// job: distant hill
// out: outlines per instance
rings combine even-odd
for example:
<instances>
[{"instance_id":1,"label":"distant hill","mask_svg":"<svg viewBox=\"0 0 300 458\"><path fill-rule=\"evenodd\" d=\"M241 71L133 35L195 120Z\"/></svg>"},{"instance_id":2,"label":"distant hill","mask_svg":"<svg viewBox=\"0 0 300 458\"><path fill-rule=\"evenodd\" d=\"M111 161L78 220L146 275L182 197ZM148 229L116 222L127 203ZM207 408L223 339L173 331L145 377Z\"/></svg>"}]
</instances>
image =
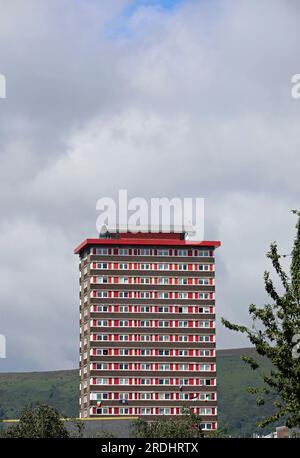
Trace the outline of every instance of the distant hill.
<instances>
[{"instance_id":1,"label":"distant hill","mask_svg":"<svg viewBox=\"0 0 300 458\"><path fill-rule=\"evenodd\" d=\"M254 348L244 348L239 349L221 350L217 351L218 400L219 404L219 426L232 435L246 437L252 437L252 433L266 434L274 429L276 425L282 425L282 420L272 426L262 429L256 427L256 423L274 412L273 401L274 403L274 396L270 396L264 406L256 406L255 397L247 392L247 388L251 386L258 387L263 386L259 374L251 369L252 368L241 360L241 355L251 356L256 358L260 362L263 372L268 372L271 367L269 361L258 356Z\"/></svg>"},{"instance_id":2,"label":"distant hill","mask_svg":"<svg viewBox=\"0 0 300 458\"><path fill-rule=\"evenodd\" d=\"M241 359L241 355L256 355L255 349L249 348L242 349L217 350L217 358L219 413L220 426L230 434L236 436L249 437L255 432L261 431L254 424L266 415L272 413L272 403L270 402L261 407L257 407L254 398L245 390L250 386L260 386L261 384L258 374L246 365ZM64 371L16 373L0 373L0 419L18 418L20 412L25 405L39 401L56 407L61 413L70 416L78 416L78 391L79 379L77 370L68 370ZM266 371L270 366L269 362L260 358ZM264 431L274 430L274 426Z\"/></svg>"}]
</instances>

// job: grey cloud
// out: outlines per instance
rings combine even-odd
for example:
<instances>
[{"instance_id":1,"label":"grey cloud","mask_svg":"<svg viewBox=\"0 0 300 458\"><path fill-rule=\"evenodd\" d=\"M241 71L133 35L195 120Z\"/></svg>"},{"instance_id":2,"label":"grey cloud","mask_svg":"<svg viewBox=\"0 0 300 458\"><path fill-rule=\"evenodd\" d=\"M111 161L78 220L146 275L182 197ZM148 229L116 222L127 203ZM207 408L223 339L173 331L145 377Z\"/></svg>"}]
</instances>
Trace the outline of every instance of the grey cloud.
<instances>
[{"instance_id":1,"label":"grey cloud","mask_svg":"<svg viewBox=\"0 0 300 458\"><path fill-rule=\"evenodd\" d=\"M81 240L96 233L96 200L103 196L116 196L119 188L126 188L131 196L201 196L206 198L206 237L222 240L223 245L218 251L218 314L240 322L248 321L247 304L267 300L263 291L262 272L267 265L264 255L271 240L278 239L285 251L289 249L294 221L288 210L299 205L299 119L300 103L290 97L290 75L299 72L297 45L299 41L299 6L287 1L187 2L170 13L147 7L138 8L131 17L123 17L121 11L130 2L100 2L40 1L23 2L14 0L6 6L0 20L0 73L7 73L8 99L0 102L1 211L0 226L1 270L0 291L0 333L7 335L8 359L0 364L5 369L51 369L76 366L78 357L78 269L72 250ZM218 338L220 347L244 346L247 342L219 326ZM107 33L117 25L120 33Z\"/></svg>"}]
</instances>

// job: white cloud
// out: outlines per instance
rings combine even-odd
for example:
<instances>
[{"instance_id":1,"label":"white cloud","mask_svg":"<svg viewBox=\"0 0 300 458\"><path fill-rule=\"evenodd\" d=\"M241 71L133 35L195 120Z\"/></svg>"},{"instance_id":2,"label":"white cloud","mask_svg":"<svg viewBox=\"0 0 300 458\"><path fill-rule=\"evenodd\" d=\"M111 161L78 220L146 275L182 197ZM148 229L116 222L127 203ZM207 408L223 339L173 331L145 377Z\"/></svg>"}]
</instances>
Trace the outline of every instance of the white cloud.
<instances>
[{"instance_id":1,"label":"white cloud","mask_svg":"<svg viewBox=\"0 0 300 458\"><path fill-rule=\"evenodd\" d=\"M7 358L2 364L4 369L24 369L37 368L42 369L72 367L77 356L78 332L78 294L74 284L74 275L78 267L77 261L69 250L69 245L66 234L58 228L42 226L26 218L7 221L3 221L0 228L0 247L2 260L0 269L1 285L1 331L7 338Z\"/></svg>"}]
</instances>

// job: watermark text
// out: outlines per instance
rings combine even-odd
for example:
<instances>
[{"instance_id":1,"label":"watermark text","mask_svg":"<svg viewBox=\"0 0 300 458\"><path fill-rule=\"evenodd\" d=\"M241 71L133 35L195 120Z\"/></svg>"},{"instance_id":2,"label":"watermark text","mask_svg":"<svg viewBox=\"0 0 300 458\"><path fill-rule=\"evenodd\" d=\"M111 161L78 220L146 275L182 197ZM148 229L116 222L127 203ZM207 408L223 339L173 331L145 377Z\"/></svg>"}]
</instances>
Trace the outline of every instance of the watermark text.
<instances>
[{"instance_id":1,"label":"watermark text","mask_svg":"<svg viewBox=\"0 0 300 458\"><path fill-rule=\"evenodd\" d=\"M300 74L294 74L291 79L292 86L291 90L291 94L294 99L299 99L300 97Z\"/></svg>"},{"instance_id":2,"label":"watermark text","mask_svg":"<svg viewBox=\"0 0 300 458\"><path fill-rule=\"evenodd\" d=\"M174 197L170 199L165 197L147 199L140 197L136 197L129 199L127 190L119 190L118 196L118 200L108 197L103 197L98 200L96 204L96 209L101 212L97 218L96 225L98 233L101 234L107 229L108 232L129 232L136 233L145 231L154 233L159 232L186 232L190 238L201 241L204 240L204 199L199 197L195 198L184 198Z\"/></svg>"},{"instance_id":3,"label":"watermark text","mask_svg":"<svg viewBox=\"0 0 300 458\"><path fill-rule=\"evenodd\" d=\"M6 358L6 339L4 335L0 334L0 358L2 359Z\"/></svg>"},{"instance_id":4,"label":"watermark text","mask_svg":"<svg viewBox=\"0 0 300 458\"><path fill-rule=\"evenodd\" d=\"M6 79L4 75L2 74L0 74L0 100L1 98L5 99L6 97Z\"/></svg>"}]
</instances>

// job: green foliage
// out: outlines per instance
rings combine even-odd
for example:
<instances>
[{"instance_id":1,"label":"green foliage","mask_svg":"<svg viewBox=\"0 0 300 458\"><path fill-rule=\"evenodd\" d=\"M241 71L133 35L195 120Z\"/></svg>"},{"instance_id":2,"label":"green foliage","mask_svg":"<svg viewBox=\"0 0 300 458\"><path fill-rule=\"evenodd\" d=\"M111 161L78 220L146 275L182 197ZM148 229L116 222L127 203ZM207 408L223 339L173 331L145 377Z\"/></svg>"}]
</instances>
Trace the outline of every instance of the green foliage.
<instances>
[{"instance_id":1,"label":"green foliage","mask_svg":"<svg viewBox=\"0 0 300 458\"><path fill-rule=\"evenodd\" d=\"M261 371L260 363L252 358L244 357L244 361L249 364L253 370L258 371L264 383L263 387L248 390L253 394L257 395L257 405L264 405L266 397L273 392L277 397L273 400L274 412L258 423L263 427L284 418L286 426L291 427L300 426L300 362L295 351L295 338L300 332L300 212L293 211L298 217L296 228L296 235L292 252L289 275L284 271L280 261L283 256L279 254L276 242L272 243L267 254L280 281L282 292L278 292L268 271L264 273L265 289L272 300L272 304L266 304L259 308L254 304L249 305L249 312L253 323L251 328L231 323L223 318L222 322L228 329L240 332L246 335L250 341L255 347L258 354L267 358L273 364L268 373Z\"/></svg>"},{"instance_id":2,"label":"green foliage","mask_svg":"<svg viewBox=\"0 0 300 458\"><path fill-rule=\"evenodd\" d=\"M201 418L185 409L183 409L183 414L180 416L168 418L169 417L159 417L151 422L140 419L132 423L133 433L134 431L134 437L141 438L199 438L204 436L200 426Z\"/></svg>"},{"instance_id":3,"label":"green foliage","mask_svg":"<svg viewBox=\"0 0 300 458\"><path fill-rule=\"evenodd\" d=\"M61 420L59 412L55 409L46 405L41 404L35 407L26 407L22 412L19 423L11 426L4 432L4 437L11 438L67 438L71 436L65 427L63 421Z\"/></svg>"}]
</instances>

